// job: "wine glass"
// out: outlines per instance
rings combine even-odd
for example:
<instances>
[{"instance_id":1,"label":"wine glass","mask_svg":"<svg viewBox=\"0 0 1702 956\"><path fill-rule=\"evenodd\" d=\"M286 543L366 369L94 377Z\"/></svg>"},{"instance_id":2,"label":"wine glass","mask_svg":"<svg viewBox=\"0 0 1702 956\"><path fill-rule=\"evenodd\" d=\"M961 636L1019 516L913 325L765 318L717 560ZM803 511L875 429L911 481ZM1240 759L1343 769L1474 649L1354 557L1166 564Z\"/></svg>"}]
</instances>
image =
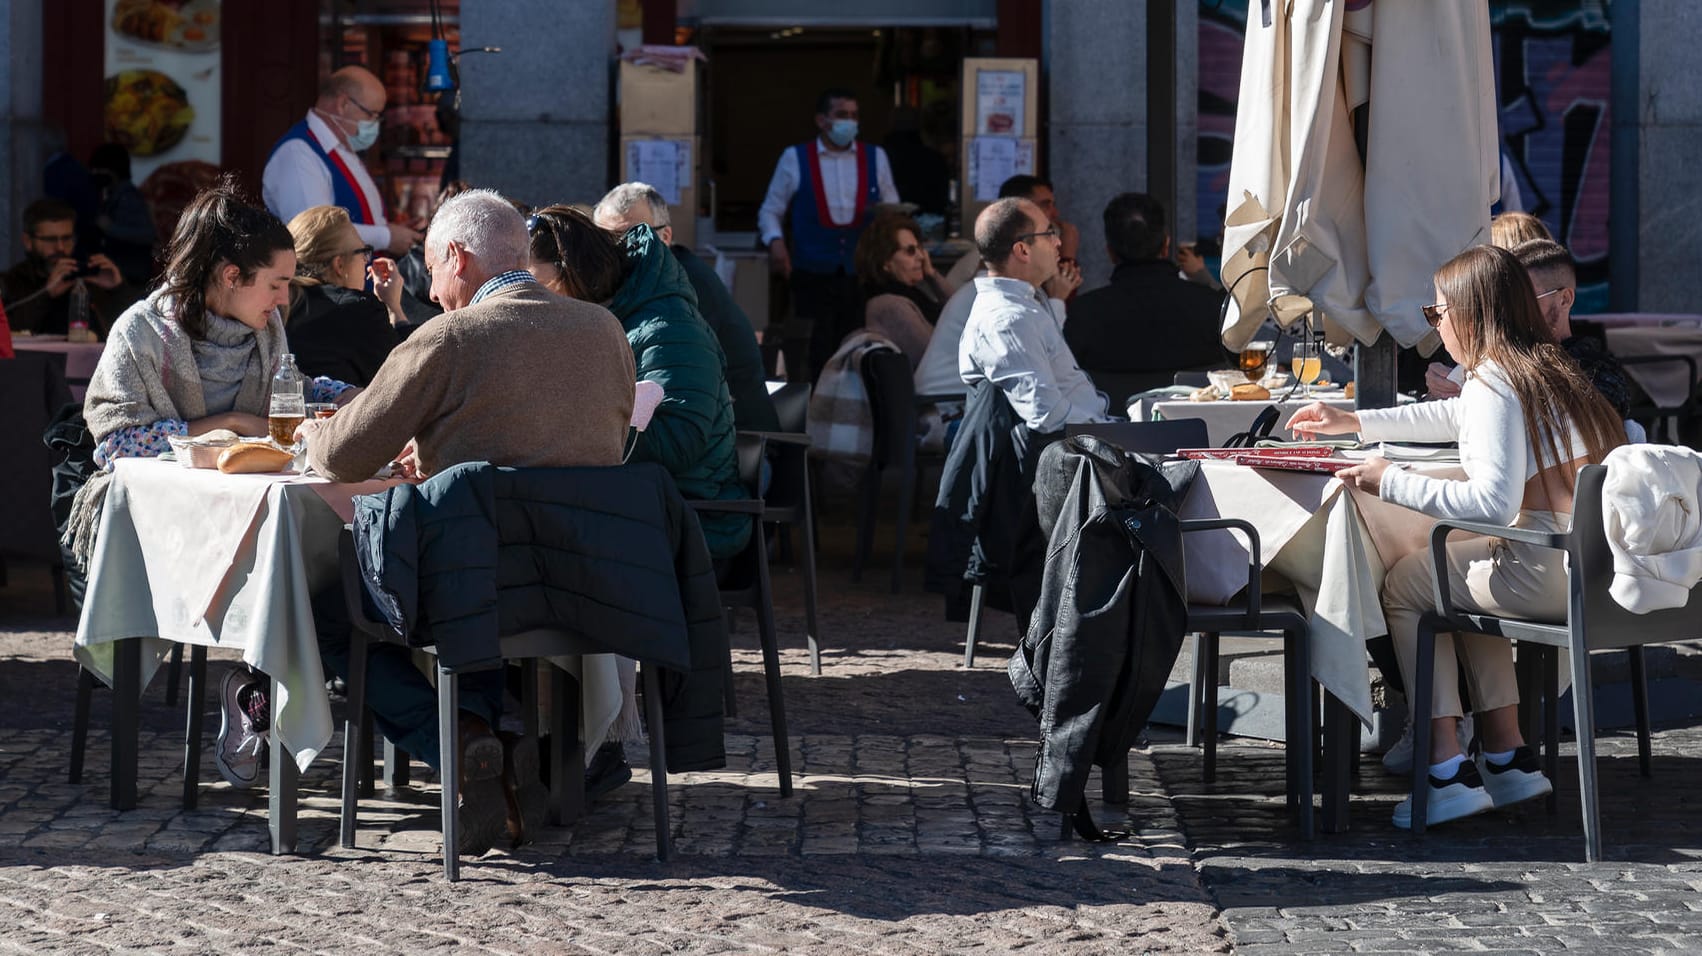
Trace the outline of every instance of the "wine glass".
<instances>
[{"instance_id":1,"label":"wine glass","mask_svg":"<svg viewBox=\"0 0 1702 956\"><path fill-rule=\"evenodd\" d=\"M1309 399L1313 397L1312 385L1319 379L1322 369L1322 351L1319 341L1313 336L1309 322L1303 324L1291 358L1292 371L1297 381L1301 383L1301 397Z\"/></svg>"}]
</instances>

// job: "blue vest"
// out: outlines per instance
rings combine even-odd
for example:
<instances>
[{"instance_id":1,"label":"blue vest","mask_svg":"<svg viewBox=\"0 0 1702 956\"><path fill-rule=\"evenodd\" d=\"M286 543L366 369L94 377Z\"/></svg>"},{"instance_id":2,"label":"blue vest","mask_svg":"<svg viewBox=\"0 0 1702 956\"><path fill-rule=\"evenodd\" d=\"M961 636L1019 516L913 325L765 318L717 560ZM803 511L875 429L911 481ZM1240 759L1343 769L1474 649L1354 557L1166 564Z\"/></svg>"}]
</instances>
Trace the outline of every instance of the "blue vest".
<instances>
[{"instance_id":1,"label":"blue vest","mask_svg":"<svg viewBox=\"0 0 1702 956\"><path fill-rule=\"evenodd\" d=\"M881 201L876 169L876 147L859 142L855 145L862 161L861 179L864 190L854 222L841 227L832 223L817 166L816 141L812 140L794 147L800 174L799 188L792 199L789 212L793 267L806 272L832 274L842 269L848 275L854 274L854 252L862 231L870 219L873 207Z\"/></svg>"},{"instance_id":2,"label":"blue vest","mask_svg":"<svg viewBox=\"0 0 1702 956\"><path fill-rule=\"evenodd\" d=\"M379 225L383 209L368 209L358 185L339 158L335 158L323 149L304 118L288 130L272 149L270 156L286 143L292 140L300 140L307 143L329 172L333 189L332 204L344 208L354 223L360 225Z\"/></svg>"}]
</instances>

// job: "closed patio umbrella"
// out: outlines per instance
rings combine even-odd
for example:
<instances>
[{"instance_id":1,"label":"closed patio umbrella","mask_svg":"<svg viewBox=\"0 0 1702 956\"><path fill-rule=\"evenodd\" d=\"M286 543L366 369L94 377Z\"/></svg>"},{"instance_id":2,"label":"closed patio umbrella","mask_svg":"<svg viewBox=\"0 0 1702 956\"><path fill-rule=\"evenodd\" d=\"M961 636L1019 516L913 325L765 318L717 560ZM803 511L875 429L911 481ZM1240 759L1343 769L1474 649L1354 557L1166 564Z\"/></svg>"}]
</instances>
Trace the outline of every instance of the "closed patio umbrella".
<instances>
[{"instance_id":1,"label":"closed patio umbrella","mask_svg":"<svg viewBox=\"0 0 1702 956\"><path fill-rule=\"evenodd\" d=\"M1435 340L1419 309L1434 300L1431 275L1440 264L1472 245L1488 241L1489 210L1499 193L1498 139L1488 12L1483 0L1252 0L1249 10L1225 223L1223 282L1231 292L1221 336L1226 346L1238 350L1270 315L1286 328L1314 312L1331 342L1371 344L1385 329L1399 345L1432 350Z\"/></svg>"}]
</instances>

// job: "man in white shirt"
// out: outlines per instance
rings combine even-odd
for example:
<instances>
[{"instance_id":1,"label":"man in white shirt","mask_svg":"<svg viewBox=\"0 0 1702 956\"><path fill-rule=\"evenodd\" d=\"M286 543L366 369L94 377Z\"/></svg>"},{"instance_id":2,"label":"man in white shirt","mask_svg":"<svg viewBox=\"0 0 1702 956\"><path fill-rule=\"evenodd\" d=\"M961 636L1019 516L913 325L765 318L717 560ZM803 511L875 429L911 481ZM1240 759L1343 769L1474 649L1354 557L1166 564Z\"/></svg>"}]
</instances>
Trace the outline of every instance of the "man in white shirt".
<instances>
[{"instance_id":1,"label":"man in white shirt","mask_svg":"<svg viewBox=\"0 0 1702 956\"><path fill-rule=\"evenodd\" d=\"M347 210L363 243L401 257L422 238L419 232L403 224L386 222L383 197L357 154L375 143L388 97L380 80L361 66L349 66L332 73L321 88L319 98L303 120L291 128L274 147L263 173L263 201L268 209L286 223L310 206L337 205Z\"/></svg>"},{"instance_id":2,"label":"man in white shirt","mask_svg":"<svg viewBox=\"0 0 1702 956\"><path fill-rule=\"evenodd\" d=\"M818 134L811 140L789 148L780 156L759 214L760 238L769 251L771 270L789 278L796 316L813 321L809 363L811 375L825 363L845 335L861 325L861 297L858 290L853 259L856 245L877 204L899 202L888 159L881 148L858 141L858 105L854 92L832 88L817 98L815 121Z\"/></svg>"},{"instance_id":3,"label":"man in white shirt","mask_svg":"<svg viewBox=\"0 0 1702 956\"><path fill-rule=\"evenodd\" d=\"M1008 198L993 203L978 216L975 225L975 242L989 274L975 279L976 297L959 345L959 375L969 387L986 380L999 386L1018 415L1033 432L1057 432L1069 423L1110 421L1106 400L1081 369L1063 337L1061 318L1037 299L1034 291L1059 271L1060 233L1036 204L1026 199Z\"/></svg>"}]
</instances>

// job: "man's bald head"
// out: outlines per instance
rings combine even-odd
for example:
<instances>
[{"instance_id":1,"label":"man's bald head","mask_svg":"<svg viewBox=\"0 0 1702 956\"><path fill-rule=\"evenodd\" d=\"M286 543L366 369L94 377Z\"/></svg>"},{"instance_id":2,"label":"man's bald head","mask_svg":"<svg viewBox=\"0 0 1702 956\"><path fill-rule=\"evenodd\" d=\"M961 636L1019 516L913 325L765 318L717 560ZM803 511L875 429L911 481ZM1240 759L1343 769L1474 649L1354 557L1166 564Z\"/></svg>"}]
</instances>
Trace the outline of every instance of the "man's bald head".
<instances>
[{"instance_id":1,"label":"man's bald head","mask_svg":"<svg viewBox=\"0 0 1702 956\"><path fill-rule=\"evenodd\" d=\"M978 251L993 275L1022 279L1038 286L1057 273L1060 245L1059 233L1038 205L1028 199L1011 197L995 201L978 215L975 223L974 236Z\"/></svg>"},{"instance_id":2,"label":"man's bald head","mask_svg":"<svg viewBox=\"0 0 1702 956\"><path fill-rule=\"evenodd\" d=\"M377 121L387 105L387 96L383 83L373 74L361 66L348 66L334 72L322 83L315 109L345 144L349 144L361 123Z\"/></svg>"}]
</instances>

